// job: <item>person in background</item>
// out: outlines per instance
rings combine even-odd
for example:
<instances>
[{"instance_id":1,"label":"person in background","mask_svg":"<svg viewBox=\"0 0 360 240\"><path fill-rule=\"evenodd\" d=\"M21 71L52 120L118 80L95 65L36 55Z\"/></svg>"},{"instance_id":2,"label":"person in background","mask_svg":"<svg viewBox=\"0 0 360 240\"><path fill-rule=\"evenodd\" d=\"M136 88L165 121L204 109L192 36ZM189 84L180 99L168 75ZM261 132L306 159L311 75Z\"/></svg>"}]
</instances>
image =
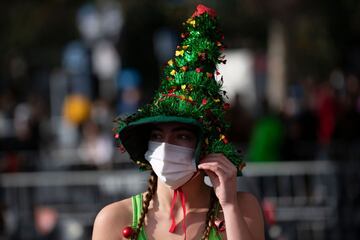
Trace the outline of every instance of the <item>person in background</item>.
<instances>
[{"instance_id":1,"label":"person in background","mask_svg":"<svg viewBox=\"0 0 360 240\"><path fill-rule=\"evenodd\" d=\"M96 169L106 169L110 168L112 163L113 149L113 144L111 139L102 132L100 126L95 122L91 120L85 122L82 129L82 133L83 137L80 144L78 151L80 159L83 163L89 167L93 167Z\"/></svg>"}]
</instances>

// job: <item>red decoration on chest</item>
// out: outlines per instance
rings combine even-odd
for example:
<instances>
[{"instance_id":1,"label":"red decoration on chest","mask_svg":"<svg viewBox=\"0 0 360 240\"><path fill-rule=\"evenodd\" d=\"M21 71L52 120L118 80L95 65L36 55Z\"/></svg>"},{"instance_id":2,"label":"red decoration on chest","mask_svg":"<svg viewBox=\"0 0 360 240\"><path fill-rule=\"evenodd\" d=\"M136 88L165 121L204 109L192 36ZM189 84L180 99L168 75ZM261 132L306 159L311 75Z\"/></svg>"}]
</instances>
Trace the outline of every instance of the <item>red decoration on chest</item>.
<instances>
[{"instance_id":1,"label":"red decoration on chest","mask_svg":"<svg viewBox=\"0 0 360 240\"><path fill-rule=\"evenodd\" d=\"M130 239L133 234L133 228L129 226L125 227L122 231L123 237Z\"/></svg>"}]
</instances>

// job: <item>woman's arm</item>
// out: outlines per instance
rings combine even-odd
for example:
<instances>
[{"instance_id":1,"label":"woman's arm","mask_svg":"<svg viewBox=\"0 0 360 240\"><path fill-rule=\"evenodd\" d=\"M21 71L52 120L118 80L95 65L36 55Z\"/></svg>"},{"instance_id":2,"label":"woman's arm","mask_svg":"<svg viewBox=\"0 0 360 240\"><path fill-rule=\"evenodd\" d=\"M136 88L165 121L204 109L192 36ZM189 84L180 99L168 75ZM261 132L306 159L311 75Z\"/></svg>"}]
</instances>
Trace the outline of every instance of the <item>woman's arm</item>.
<instances>
[{"instance_id":1,"label":"woman's arm","mask_svg":"<svg viewBox=\"0 0 360 240\"><path fill-rule=\"evenodd\" d=\"M241 239L264 240L264 225L262 212L259 204L256 198L252 194L243 192L239 192L237 195L237 201L233 202L235 203L222 206L225 222L227 239Z\"/></svg>"},{"instance_id":2,"label":"woman's arm","mask_svg":"<svg viewBox=\"0 0 360 240\"><path fill-rule=\"evenodd\" d=\"M214 188L215 193L223 210L226 229L227 240L264 240L264 225L260 205L254 196L248 193L237 193L236 173L237 171L234 165L222 154L208 154L201 162L198 167L206 172L210 178Z\"/></svg>"},{"instance_id":3,"label":"woman's arm","mask_svg":"<svg viewBox=\"0 0 360 240\"><path fill-rule=\"evenodd\" d=\"M101 210L96 217L93 228L92 240L116 240L123 239L122 232L123 228L127 226L127 225L131 225L132 218L131 205L131 199L125 199L125 200L108 205Z\"/></svg>"}]
</instances>

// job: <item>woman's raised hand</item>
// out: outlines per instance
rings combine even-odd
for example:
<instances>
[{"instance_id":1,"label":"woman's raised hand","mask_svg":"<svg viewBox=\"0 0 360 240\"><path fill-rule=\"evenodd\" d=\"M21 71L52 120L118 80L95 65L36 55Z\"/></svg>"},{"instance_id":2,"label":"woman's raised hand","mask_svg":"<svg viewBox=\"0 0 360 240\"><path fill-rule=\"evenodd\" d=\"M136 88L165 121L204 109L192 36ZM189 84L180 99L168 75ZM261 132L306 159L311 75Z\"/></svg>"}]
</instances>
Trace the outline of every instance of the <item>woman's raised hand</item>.
<instances>
[{"instance_id":1,"label":"woman's raised hand","mask_svg":"<svg viewBox=\"0 0 360 240\"><path fill-rule=\"evenodd\" d=\"M237 183L236 179L237 171L236 167L222 154L218 153L213 153L208 155L200 161L198 168L204 170L209 177L211 181L214 188L215 193L218 199L221 206L224 207L229 204L237 204Z\"/></svg>"}]
</instances>

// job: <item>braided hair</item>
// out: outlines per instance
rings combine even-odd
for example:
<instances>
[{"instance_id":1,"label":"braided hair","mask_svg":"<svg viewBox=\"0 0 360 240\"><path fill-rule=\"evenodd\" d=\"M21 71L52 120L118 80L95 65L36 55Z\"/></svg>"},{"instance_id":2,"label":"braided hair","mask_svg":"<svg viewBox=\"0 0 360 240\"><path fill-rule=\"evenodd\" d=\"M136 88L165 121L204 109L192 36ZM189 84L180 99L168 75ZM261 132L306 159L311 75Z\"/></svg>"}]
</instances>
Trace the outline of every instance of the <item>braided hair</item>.
<instances>
[{"instance_id":1,"label":"braided hair","mask_svg":"<svg viewBox=\"0 0 360 240\"><path fill-rule=\"evenodd\" d=\"M205 224L205 228L201 240L208 240L210 235L211 227L213 226L214 220L216 216L217 212L215 207L218 202L218 200L213 189L211 189L210 194L210 204L206 217Z\"/></svg>"},{"instance_id":2,"label":"braided hair","mask_svg":"<svg viewBox=\"0 0 360 240\"><path fill-rule=\"evenodd\" d=\"M132 238L136 240L143 225L145 219L146 213L147 215L149 205L157 189L157 176L154 171L151 171L148 181L148 185L147 192L146 192L144 200L142 204L142 208L141 215L139 219L138 225L137 225L133 235Z\"/></svg>"}]
</instances>

